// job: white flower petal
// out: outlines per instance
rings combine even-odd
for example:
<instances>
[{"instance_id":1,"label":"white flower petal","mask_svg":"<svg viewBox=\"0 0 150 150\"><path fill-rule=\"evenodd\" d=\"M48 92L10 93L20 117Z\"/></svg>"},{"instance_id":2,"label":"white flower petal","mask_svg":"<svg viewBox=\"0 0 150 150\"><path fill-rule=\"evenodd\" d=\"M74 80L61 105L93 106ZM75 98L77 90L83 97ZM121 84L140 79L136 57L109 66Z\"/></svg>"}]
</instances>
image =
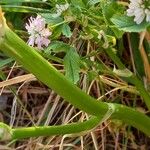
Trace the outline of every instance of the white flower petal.
<instances>
[{"instance_id":1,"label":"white flower petal","mask_svg":"<svg viewBox=\"0 0 150 150\"><path fill-rule=\"evenodd\" d=\"M138 24L142 23L143 19L144 21L145 15L146 14L139 14L141 15L136 15L134 19L134 21Z\"/></svg>"},{"instance_id":2,"label":"white flower petal","mask_svg":"<svg viewBox=\"0 0 150 150\"><path fill-rule=\"evenodd\" d=\"M134 21L138 24L142 23L146 17L146 21L149 22L150 22L150 10L149 8L150 6L147 6L145 2L147 1L147 2L150 0L130 0L129 8L127 10L127 16L134 16Z\"/></svg>"},{"instance_id":3,"label":"white flower petal","mask_svg":"<svg viewBox=\"0 0 150 150\"><path fill-rule=\"evenodd\" d=\"M128 9L127 12L127 16L134 16L134 9Z\"/></svg>"},{"instance_id":4,"label":"white flower petal","mask_svg":"<svg viewBox=\"0 0 150 150\"><path fill-rule=\"evenodd\" d=\"M149 22L150 22L150 10L146 9L145 11L146 15L146 21Z\"/></svg>"}]
</instances>

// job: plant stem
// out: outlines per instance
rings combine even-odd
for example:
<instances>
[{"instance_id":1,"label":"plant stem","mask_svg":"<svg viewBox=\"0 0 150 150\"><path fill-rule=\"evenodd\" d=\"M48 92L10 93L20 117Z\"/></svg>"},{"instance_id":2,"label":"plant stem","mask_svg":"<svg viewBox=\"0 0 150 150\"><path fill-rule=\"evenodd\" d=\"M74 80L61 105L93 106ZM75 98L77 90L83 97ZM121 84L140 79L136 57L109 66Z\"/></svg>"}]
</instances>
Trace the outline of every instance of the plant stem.
<instances>
[{"instance_id":1,"label":"plant stem","mask_svg":"<svg viewBox=\"0 0 150 150\"><path fill-rule=\"evenodd\" d=\"M12 57L13 57L29 71L31 72L40 80L59 94L65 99L69 101L71 103L76 107L87 112L88 113L94 115L98 115L102 112L104 115L106 112L108 107L106 103L101 103L97 101L83 92L77 87L70 82L70 81L66 79L64 75L60 73L46 60L38 53L31 47L27 46L25 42L20 39L17 35L8 28L5 31L5 37L3 42L1 43L0 48L2 50L7 54ZM97 110L98 111L93 111L93 110Z\"/></svg>"},{"instance_id":2,"label":"plant stem","mask_svg":"<svg viewBox=\"0 0 150 150\"><path fill-rule=\"evenodd\" d=\"M146 104L148 109L150 110L150 95L146 89L145 88L141 80L132 73L132 75L128 77L123 77L123 79L136 86L136 87L140 94L143 98L143 99ZM105 50L106 52L109 56L115 63L118 67L118 68L122 70L126 69L126 68L119 58L115 55L111 48L109 48Z\"/></svg>"},{"instance_id":3,"label":"plant stem","mask_svg":"<svg viewBox=\"0 0 150 150\"><path fill-rule=\"evenodd\" d=\"M83 134L89 132L98 125L104 121L103 119L107 119L107 117L101 118L95 117L93 116L87 121L79 123L74 123L65 125L51 126L41 126L35 127L37 126L31 127L21 127L23 128L10 129L9 126L8 126L4 124L4 128L5 126L7 130L4 131L9 132L4 134L6 135L4 136L9 135L8 138L15 139L19 139L32 137L45 136L59 135L70 134L76 134L78 135ZM150 118L145 115L139 112L128 107L115 104L115 111L116 112L112 113L111 119L118 119L123 121L133 126L134 126L144 132L146 135L150 136L150 127L149 129L150 123ZM10 138L10 132L12 136ZM145 123L146 121L146 125Z\"/></svg>"},{"instance_id":4,"label":"plant stem","mask_svg":"<svg viewBox=\"0 0 150 150\"><path fill-rule=\"evenodd\" d=\"M2 37L0 33L0 49L7 54L12 57L16 59L19 63L23 65L23 67L34 74L35 76L49 87L51 88L66 100L76 107L92 115L96 116L95 120L100 120L106 113L109 109L109 105L112 109L113 107L113 112L111 116L112 119L117 119L121 120L126 123L135 127L144 132L145 134L150 135L150 118L143 114L131 108L121 105L117 104L105 103L97 101L85 93L80 89L64 77L64 75L59 72L46 60L38 53L34 49L30 47L22 40L10 29L5 25L3 33L5 34ZM79 129L76 128L69 125L64 126L44 127L40 127L22 128L12 129L14 137L12 138L21 138L33 136L49 135L60 134L66 134L67 132L72 133L79 132ZM81 126L80 131L85 129ZM86 129L89 124L85 125ZM2 22L0 19L0 23ZM22 135L24 132L24 136Z\"/></svg>"},{"instance_id":5,"label":"plant stem","mask_svg":"<svg viewBox=\"0 0 150 150\"><path fill-rule=\"evenodd\" d=\"M96 126L100 121L101 120L96 117L92 117L87 121L86 121L78 123L74 123L65 125L51 126L42 126L34 127L20 128L12 129L12 139L19 139L32 137L47 136L57 135L74 134L82 134L85 130L85 134L87 132Z\"/></svg>"}]
</instances>

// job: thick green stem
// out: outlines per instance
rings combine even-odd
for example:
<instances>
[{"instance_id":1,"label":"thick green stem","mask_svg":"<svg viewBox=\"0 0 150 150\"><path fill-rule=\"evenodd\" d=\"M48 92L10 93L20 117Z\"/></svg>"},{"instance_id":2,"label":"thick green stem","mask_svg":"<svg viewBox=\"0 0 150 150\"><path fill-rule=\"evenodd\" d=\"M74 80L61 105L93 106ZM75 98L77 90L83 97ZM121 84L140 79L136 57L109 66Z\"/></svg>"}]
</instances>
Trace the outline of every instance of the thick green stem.
<instances>
[{"instance_id":1,"label":"thick green stem","mask_svg":"<svg viewBox=\"0 0 150 150\"><path fill-rule=\"evenodd\" d=\"M107 104L103 103L101 103L90 97L85 93L83 92L77 87L64 77L64 75L60 73L46 60L38 53L32 48L26 45L26 43L20 39L17 35L8 28L5 30L5 34L4 41L0 44L0 49L10 56L15 58L19 63L23 65L24 68L31 72L40 80L59 94L64 98L67 100L76 107L87 112L88 113L94 115L99 115L100 113L105 114L108 108ZM92 111L95 110L97 111Z\"/></svg>"},{"instance_id":2,"label":"thick green stem","mask_svg":"<svg viewBox=\"0 0 150 150\"><path fill-rule=\"evenodd\" d=\"M94 128L105 120L109 118L111 115L111 119L118 119L128 123L136 127L141 130L149 136L150 136L150 128L149 130L150 123L149 118L143 114L127 107L125 106L121 106L116 104L114 109L112 109L116 112L114 112L110 110L110 115L109 115L106 113L103 118L93 117L92 117L87 121L78 123L74 123L65 125L51 126L47 126L29 127L25 127L13 129L9 128L10 127L2 123L1 122L0 127L3 127L4 131L5 131L2 136L2 139L19 139L32 137L47 136L59 135L70 134L78 134L76 135L84 134L91 131ZM139 119L140 121L140 122L138 121Z\"/></svg>"},{"instance_id":3,"label":"thick green stem","mask_svg":"<svg viewBox=\"0 0 150 150\"><path fill-rule=\"evenodd\" d=\"M78 133L79 134L85 133L97 126L101 120L97 117L92 117L91 119L82 123L77 123L65 125L57 126L50 126L36 127L20 128L12 129L13 137L13 139L17 139L30 137L45 136L59 135L70 134ZM139 129L149 136L150 136L150 120L148 117L141 113L129 108L125 106L116 105L115 110L116 111L112 114L111 119L118 119L124 121L124 122L136 127L137 128Z\"/></svg>"},{"instance_id":4,"label":"thick green stem","mask_svg":"<svg viewBox=\"0 0 150 150\"><path fill-rule=\"evenodd\" d=\"M147 135L150 136L150 118L142 113L137 111L137 110L129 108L129 107L123 105L115 104L115 111L112 115L111 118L113 119L117 119L123 121L124 123L128 123L127 124L137 128L138 129L142 131Z\"/></svg>"},{"instance_id":5,"label":"thick green stem","mask_svg":"<svg viewBox=\"0 0 150 150\"><path fill-rule=\"evenodd\" d=\"M47 136L61 135L70 134L82 134L84 131L85 133L92 129L97 125L98 125L100 121L101 120L96 117L92 117L87 121L78 123L74 123L65 125L51 126L43 126L23 128L20 128L12 129L12 139L19 139L32 137Z\"/></svg>"},{"instance_id":6,"label":"thick green stem","mask_svg":"<svg viewBox=\"0 0 150 150\"><path fill-rule=\"evenodd\" d=\"M76 107L92 115L96 115L98 119L103 118L109 108L109 106L114 109L113 113L111 116L112 119L119 119L126 123L131 125L137 128L145 133L145 134L150 135L150 118L143 114L128 107L122 105L114 104L110 104L97 101L93 98L89 96L80 89L73 84L68 80L59 72L47 61L39 54L32 48L26 45L26 43L22 40L12 31L6 26L5 26L4 30L5 34L1 37L0 38L1 43L0 44L0 49L7 54L12 57L16 59L19 63L23 65L24 68L31 72L40 80L55 91L66 100L72 104ZM12 130L16 136L13 138L21 138L21 134L23 134L23 132L28 131L28 135L26 132L24 136L25 137L30 137L29 132L33 129L32 133L33 135L33 130L35 136L46 135L58 134L57 129L60 129L59 128L63 130L63 127L59 127L55 126L58 128L52 127L46 127L46 131L43 126L42 128L39 127L32 128L14 129ZM73 129L70 125L70 129L65 126L64 128L66 132L75 132L74 127ZM39 134L35 132L36 130L37 128L39 130ZM52 131L51 129L55 129L55 132ZM48 132L49 130L49 134L46 134ZM62 132L59 133L66 134ZM83 131L82 127L81 130Z\"/></svg>"}]
</instances>

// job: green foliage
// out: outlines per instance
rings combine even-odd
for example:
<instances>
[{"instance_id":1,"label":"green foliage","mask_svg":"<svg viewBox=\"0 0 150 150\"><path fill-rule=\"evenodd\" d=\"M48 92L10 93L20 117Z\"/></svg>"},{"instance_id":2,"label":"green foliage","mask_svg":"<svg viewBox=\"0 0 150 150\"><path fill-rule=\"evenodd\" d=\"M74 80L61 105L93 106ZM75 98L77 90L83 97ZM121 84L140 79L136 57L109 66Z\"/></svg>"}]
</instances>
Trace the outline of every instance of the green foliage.
<instances>
[{"instance_id":1,"label":"green foliage","mask_svg":"<svg viewBox=\"0 0 150 150\"><path fill-rule=\"evenodd\" d=\"M132 72L130 70L126 69L121 70L119 69L114 68L113 72L119 76L122 77L131 77L132 76Z\"/></svg>"},{"instance_id":2,"label":"green foliage","mask_svg":"<svg viewBox=\"0 0 150 150\"><path fill-rule=\"evenodd\" d=\"M134 22L132 17L129 17L125 15L114 15L111 19L111 20L115 25L117 28L126 32L137 32L146 31L144 30L150 26L150 23L146 22L142 22L142 23L138 25Z\"/></svg>"},{"instance_id":3,"label":"green foliage","mask_svg":"<svg viewBox=\"0 0 150 150\"><path fill-rule=\"evenodd\" d=\"M145 76L144 69L144 67L140 52L138 42L139 44L139 35L136 33L131 33L130 35L131 47L133 52L133 56L134 60L137 73L142 80L143 76Z\"/></svg>"},{"instance_id":4,"label":"green foliage","mask_svg":"<svg viewBox=\"0 0 150 150\"><path fill-rule=\"evenodd\" d=\"M72 35L71 29L70 29L69 25L65 24L63 24L62 30L62 34L67 37L70 38Z\"/></svg>"},{"instance_id":5,"label":"green foliage","mask_svg":"<svg viewBox=\"0 0 150 150\"><path fill-rule=\"evenodd\" d=\"M80 63L80 58L75 49L74 48L70 48L67 52L67 53L64 59L64 65L66 73L65 74L67 78L68 79L74 83L76 84L79 79Z\"/></svg>"},{"instance_id":6,"label":"green foliage","mask_svg":"<svg viewBox=\"0 0 150 150\"><path fill-rule=\"evenodd\" d=\"M100 2L100 0L87 0L89 1L86 0L88 5L94 5Z\"/></svg>"},{"instance_id":7,"label":"green foliage","mask_svg":"<svg viewBox=\"0 0 150 150\"><path fill-rule=\"evenodd\" d=\"M42 13L50 13L50 11L46 9L38 8L31 7L25 6L10 5L2 5L2 9L5 11L9 12L13 12L28 13L32 13L30 12L35 13L39 13L37 12Z\"/></svg>"},{"instance_id":8,"label":"green foliage","mask_svg":"<svg viewBox=\"0 0 150 150\"><path fill-rule=\"evenodd\" d=\"M45 52L55 52L56 53L61 52L65 52L69 51L70 47L69 45L60 41L54 41L52 42L51 42L49 46L45 49Z\"/></svg>"},{"instance_id":9,"label":"green foliage","mask_svg":"<svg viewBox=\"0 0 150 150\"><path fill-rule=\"evenodd\" d=\"M39 13L44 19L45 17L46 22L50 25L54 25L59 24L62 22L63 22L63 18L59 17L54 17L54 14L50 13Z\"/></svg>"},{"instance_id":10,"label":"green foliage","mask_svg":"<svg viewBox=\"0 0 150 150\"><path fill-rule=\"evenodd\" d=\"M6 65L12 62L14 60L12 58L9 58L5 59L0 59L0 68L2 68Z\"/></svg>"},{"instance_id":11,"label":"green foliage","mask_svg":"<svg viewBox=\"0 0 150 150\"><path fill-rule=\"evenodd\" d=\"M53 33L51 37L53 39L57 39L61 36L63 27L63 24L57 26L53 29Z\"/></svg>"},{"instance_id":12,"label":"green foliage","mask_svg":"<svg viewBox=\"0 0 150 150\"><path fill-rule=\"evenodd\" d=\"M117 38L121 38L123 34L123 32L119 30L118 29L115 25L114 27L111 21L112 16L115 14L120 13L124 11L124 8L120 5L119 5L115 2L107 2L107 3L104 1L102 1L101 6L104 19L106 25L108 25L108 29L106 30L109 30L110 29L114 34Z\"/></svg>"},{"instance_id":13,"label":"green foliage","mask_svg":"<svg viewBox=\"0 0 150 150\"><path fill-rule=\"evenodd\" d=\"M1 0L0 3L5 3L5 4L9 3L10 4L18 3L27 2L32 2L30 3L35 2L41 2L41 0L29 0L31 1L23 0Z\"/></svg>"},{"instance_id":14,"label":"green foliage","mask_svg":"<svg viewBox=\"0 0 150 150\"><path fill-rule=\"evenodd\" d=\"M83 7L84 9L85 5L82 0L71 0L72 5L74 5L76 7Z\"/></svg>"}]
</instances>

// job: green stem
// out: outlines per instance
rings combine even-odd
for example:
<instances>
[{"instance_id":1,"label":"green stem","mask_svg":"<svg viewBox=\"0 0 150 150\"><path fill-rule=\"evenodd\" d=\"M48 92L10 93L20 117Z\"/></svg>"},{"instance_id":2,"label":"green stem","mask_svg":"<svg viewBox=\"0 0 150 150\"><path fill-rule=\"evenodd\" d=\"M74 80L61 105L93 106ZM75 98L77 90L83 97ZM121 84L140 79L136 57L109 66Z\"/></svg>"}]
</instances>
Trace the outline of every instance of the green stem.
<instances>
[{"instance_id":1,"label":"green stem","mask_svg":"<svg viewBox=\"0 0 150 150\"><path fill-rule=\"evenodd\" d=\"M64 77L64 75L59 72L47 61L38 53L32 48L26 45L26 43L22 40L12 31L6 26L3 31L4 35L0 37L0 49L4 52L10 56L14 58L20 63L22 64L24 68L31 72L40 80L55 91L66 100L72 104L76 107L92 115L94 115L98 117L96 118L101 118L105 115L109 108L110 107L108 106L113 107L114 110L112 115L111 116L112 119L117 119L121 120L126 123L135 127L144 132L145 134L150 135L150 118L143 114L128 107L122 105L105 103L97 101L93 98L89 96L80 89L77 87ZM34 130L35 136L39 136L44 132L43 136L44 135L51 135L51 133L56 134L58 129L64 130L71 133L71 132L75 132L75 128L65 125L65 127L63 128L59 126L55 126L58 128L52 127L46 127L44 131L44 127L35 127L19 129L14 129L12 130L14 134L14 138L21 138L21 134L27 130L28 134L23 136L32 136ZM36 129L38 129L39 133L35 132ZM33 130L30 135L29 133L33 128ZM50 129L55 129L55 132L54 132ZM65 134L62 130L61 134ZM83 131L83 129L81 126L81 130ZM48 132L49 130L49 134L45 134Z\"/></svg>"},{"instance_id":2,"label":"green stem","mask_svg":"<svg viewBox=\"0 0 150 150\"><path fill-rule=\"evenodd\" d=\"M38 53L31 47L27 46L25 42L20 39L15 33L8 28L5 31L5 36L3 41L0 46L0 49L10 56L16 59L19 63L23 65L24 68L31 72L40 80L55 91L65 99L75 106L76 107L90 114L94 115L99 116L100 113L105 114L108 108L107 104L96 101L96 100L89 96L74 85L68 80L66 79L64 75L60 73L46 60Z\"/></svg>"},{"instance_id":3,"label":"green stem","mask_svg":"<svg viewBox=\"0 0 150 150\"><path fill-rule=\"evenodd\" d=\"M32 137L45 136L60 135L69 134L73 134L77 133L79 134L86 133L95 127L99 124L100 120L98 117L93 117L89 120L81 123L75 123L66 125L54 126L33 127L32 127L12 129L13 137L13 139L18 139ZM118 105L115 110L116 110L114 114L113 113L111 119L117 119L122 120L127 123L132 125L143 131L143 132L149 136L150 136L150 120L148 117L141 113L127 107L122 106ZM138 121L139 120L141 121Z\"/></svg>"},{"instance_id":4,"label":"green stem","mask_svg":"<svg viewBox=\"0 0 150 150\"><path fill-rule=\"evenodd\" d=\"M132 73L132 75L128 77L123 77L123 79L136 86L136 87L140 94L143 98L143 99L146 104L148 109L150 110L150 95L146 89L145 88L141 80ZM105 50L106 52L109 56L115 63L118 67L118 68L122 70L126 69L126 68L119 58L118 58L112 50L113 49L109 48Z\"/></svg>"},{"instance_id":5,"label":"green stem","mask_svg":"<svg viewBox=\"0 0 150 150\"><path fill-rule=\"evenodd\" d=\"M78 123L74 123L65 125L51 126L43 126L33 127L21 128L12 129L12 139L19 139L32 137L47 136L61 135L70 134L82 134L84 131L87 132L96 126L100 121L101 120L96 117L92 117L87 121Z\"/></svg>"},{"instance_id":6,"label":"green stem","mask_svg":"<svg viewBox=\"0 0 150 150\"><path fill-rule=\"evenodd\" d=\"M123 121L124 123L128 123L127 124L132 126L142 131L147 135L150 136L150 118L142 113L137 111L136 109L132 109L128 107L123 105L115 104L115 112L112 114L111 119L117 119Z\"/></svg>"},{"instance_id":7,"label":"green stem","mask_svg":"<svg viewBox=\"0 0 150 150\"><path fill-rule=\"evenodd\" d=\"M138 128L143 131L143 132L149 136L150 136L150 130L149 128L150 124L150 120L148 117L141 113L129 108L125 106L121 106L116 104L115 107L115 112L111 112L110 115L106 115L107 113L105 115L102 119L97 117L92 117L87 121L78 123L74 123L65 125L51 126L45 126L39 127L41 126L33 127L28 127L12 129L8 126L2 123L1 122L0 127L3 127L5 130L6 131L2 134L6 136L5 137L4 139L19 139L32 137L47 136L59 135L70 134L76 134L78 135L89 132L98 125L102 122L107 119L111 116L111 119L119 119L132 125ZM141 123L140 124L138 120L140 120ZM146 121L146 125L145 123Z\"/></svg>"}]
</instances>

